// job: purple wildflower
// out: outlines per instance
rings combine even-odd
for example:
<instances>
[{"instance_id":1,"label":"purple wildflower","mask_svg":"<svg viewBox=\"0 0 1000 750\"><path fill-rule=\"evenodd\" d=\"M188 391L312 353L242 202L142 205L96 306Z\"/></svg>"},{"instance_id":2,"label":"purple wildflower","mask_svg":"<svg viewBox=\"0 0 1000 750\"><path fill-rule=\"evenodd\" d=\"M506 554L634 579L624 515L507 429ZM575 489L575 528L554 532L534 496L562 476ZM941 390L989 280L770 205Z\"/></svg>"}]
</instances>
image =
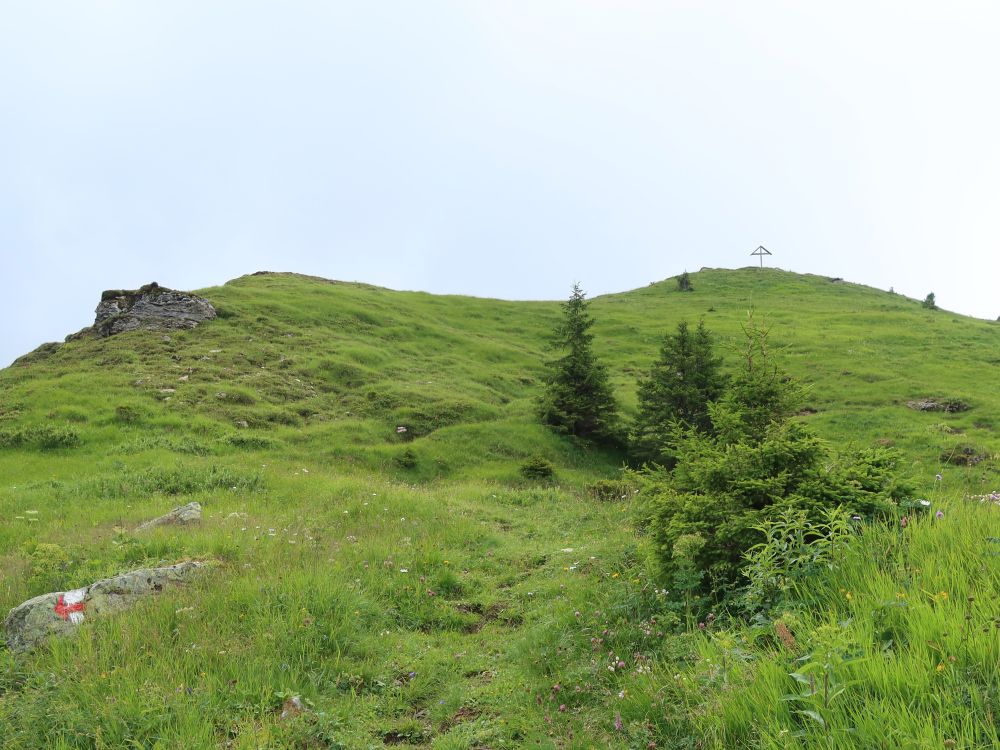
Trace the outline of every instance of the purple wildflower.
<instances>
[{"instance_id":1,"label":"purple wildflower","mask_svg":"<svg viewBox=\"0 0 1000 750\"><path fill-rule=\"evenodd\" d=\"M941 520L944 516L944 515L943 511L939 510L935 513L935 518Z\"/></svg>"},{"instance_id":2,"label":"purple wildflower","mask_svg":"<svg viewBox=\"0 0 1000 750\"><path fill-rule=\"evenodd\" d=\"M622 731L623 727L623 724L620 712L616 712L615 716L614 725L616 731Z\"/></svg>"}]
</instances>

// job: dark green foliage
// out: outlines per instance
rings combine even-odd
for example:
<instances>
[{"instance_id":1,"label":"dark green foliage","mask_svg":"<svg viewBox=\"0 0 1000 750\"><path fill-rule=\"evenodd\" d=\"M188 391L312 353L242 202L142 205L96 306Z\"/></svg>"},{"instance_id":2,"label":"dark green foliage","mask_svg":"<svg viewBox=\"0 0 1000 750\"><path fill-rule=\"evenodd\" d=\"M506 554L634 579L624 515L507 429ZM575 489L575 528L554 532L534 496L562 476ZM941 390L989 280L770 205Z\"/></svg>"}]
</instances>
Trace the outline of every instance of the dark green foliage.
<instances>
[{"instance_id":1,"label":"dark green foliage","mask_svg":"<svg viewBox=\"0 0 1000 750\"><path fill-rule=\"evenodd\" d=\"M803 425L790 420L801 389L781 373L767 351L767 331L757 327L752 322L746 327L747 347L744 358L725 395L710 408L711 431L686 430L678 435L675 469L651 474L654 488L652 529L658 555L668 581L674 581L693 565L707 576L699 585L717 597L728 594L741 584L745 553L762 539L761 525L779 513L793 510L812 520L822 519L829 508L843 505L844 511L869 518L887 514L894 499L907 497L910 489L896 480L896 454L882 447L834 458L828 446ZM677 547L681 540L690 540L694 535L704 542L696 546Z\"/></svg>"},{"instance_id":2,"label":"dark green foliage","mask_svg":"<svg viewBox=\"0 0 1000 750\"><path fill-rule=\"evenodd\" d=\"M520 467L519 471L525 478L532 479L546 479L550 478L554 475L555 469L554 465L548 460L540 456L535 456L525 461Z\"/></svg>"},{"instance_id":3,"label":"dark green foliage","mask_svg":"<svg viewBox=\"0 0 1000 750\"><path fill-rule=\"evenodd\" d=\"M409 469L416 467L418 460L415 452L412 448L407 447L398 455L392 460L398 468Z\"/></svg>"},{"instance_id":4,"label":"dark green foliage","mask_svg":"<svg viewBox=\"0 0 1000 750\"><path fill-rule=\"evenodd\" d=\"M924 308L935 310L937 307L935 298L935 294L931 291L921 303Z\"/></svg>"},{"instance_id":5,"label":"dark green foliage","mask_svg":"<svg viewBox=\"0 0 1000 750\"><path fill-rule=\"evenodd\" d=\"M79 433L73 428L67 426L61 427L46 425L35 425L13 430L0 431L0 448L24 448L45 450L63 448L72 448L80 446L82 442Z\"/></svg>"},{"instance_id":6,"label":"dark green foliage","mask_svg":"<svg viewBox=\"0 0 1000 750\"><path fill-rule=\"evenodd\" d=\"M692 334L686 322L679 322L676 333L664 335L659 357L645 378L639 381L638 388L639 411L632 431L629 449L630 457L635 464L654 463L669 465L672 460L672 441L679 429L710 430L712 425L708 411L708 404L721 397L725 386L725 378L720 369L722 360L714 355L712 337L701 322Z\"/></svg>"},{"instance_id":7,"label":"dark green foliage","mask_svg":"<svg viewBox=\"0 0 1000 750\"><path fill-rule=\"evenodd\" d=\"M120 423L129 424L133 424L139 422L142 417L142 413L140 409L133 405L119 405L115 407L115 420Z\"/></svg>"},{"instance_id":8,"label":"dark green foliage","mask_svg":"<svg viewBox=\"0 0 1000 750\"><path fill-rule=\"evenodd\" d=\"M260 450L272 448L275 444L274 440L266 436L242 432L231 434L225 437L225 442L234 447L250 450Z\"/></svg>"},{"instance_id":9,"label":"dark green foliage","mask_svg":"<svg viewBox=\"0 0 1000 750\"><path fill-rule=\"evenodd\" d=\"M693 291L693 289L688 272L684 271L677 279L677 286L678 290L688 292Z\"/></svg>"},{"instance_id":10,"label":"dark green foliage","mask_svg":"<svg viewBox=\"0 0 1000 750\"><path fill-rule=\"evenodd\" d=\"M771 424L783 422L798 410L803 397L803 388L779 369L769 350L768 329L757 325L751 314L743 328L745 342L738 368L722 397L709 408L712 427L724 443L736 443L744 440L754 442L761 441Z\"/></svg>"},{"instance_id":11,"label":"dark green foliage","mask_svg":"<svg viewBox=\"0 0 1000 750\"><path fill-rule=\"evenodd\" d=\"M592 348L593 336L589 331L594 323L588 312L588 303L579 284L574 284L571 296L562 306L564 319L555 332L555 346L566 352L562 357L548 363L549 372L539 412L543 422L560 432L601 443L616 444L621 443L621 434L618 407L613 394L606 366L597 360Z\"/></svg>"}]
</instances>

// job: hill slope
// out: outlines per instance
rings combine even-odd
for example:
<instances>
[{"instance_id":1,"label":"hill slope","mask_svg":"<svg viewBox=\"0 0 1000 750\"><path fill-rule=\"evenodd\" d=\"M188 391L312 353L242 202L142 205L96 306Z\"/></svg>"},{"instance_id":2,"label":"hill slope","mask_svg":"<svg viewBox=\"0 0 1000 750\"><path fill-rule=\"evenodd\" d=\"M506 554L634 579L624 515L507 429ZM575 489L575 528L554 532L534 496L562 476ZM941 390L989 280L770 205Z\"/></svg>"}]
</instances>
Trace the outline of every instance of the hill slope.
<instances>
[{"instance_id":1,"label":"hill slope","mask_svg":"<svg viewBox=\"0 0 1000 750\"><path fill-rule=\"evenodd\" d=\"M584 449L536 425L533 414L550 332L561 315L558 302L514 302L402 292L287 274L262 274L198 292L216 304L220 318L189 331L164 334L137 331L40 350L0 373L0 433L32 435L23 446L0 451L0 611L44 591L68 589L130 567L191 557L219 559L222 569L194 588L168 594L118 618L86 623L78 637L22 658L0 650L0 733L10 747L382 747L646 746L649 741L695 747L697 706L675 716L646 669L627 677L604 667L637 654L665 665L698 649L691 636L665 637L659 585L623 504L599 503L585 493L587 483L615 475L622 457ZM836 444L893 443L903 451L914 479L933 491L938 471L951 497L994 489L996 470L988 458L972 467L942 464L942 458L969 450L986 458L1000 450L1000 325L922 308L917 302L861 286L772 269L692 273L693 293L679 293L673 280L593 300L597 352L608 363L625 410L634 408L635 379L656 355L660 337L680 320L704 320L724 345L736 345L749 308L769 323L782 365L812 388L805 420ZM189 500L201 501L207 517L197 530L132 533L138 523ZM558 474L551 485L524 481L517 468L534 454L553 460ZM316 709L288 723L276 716L286 693L306 696ZM925 413L905 403L929 397L966 403L968 411ZM971 535L996 520L986 511L968 522Z\"/></svg>"}]
</instances>

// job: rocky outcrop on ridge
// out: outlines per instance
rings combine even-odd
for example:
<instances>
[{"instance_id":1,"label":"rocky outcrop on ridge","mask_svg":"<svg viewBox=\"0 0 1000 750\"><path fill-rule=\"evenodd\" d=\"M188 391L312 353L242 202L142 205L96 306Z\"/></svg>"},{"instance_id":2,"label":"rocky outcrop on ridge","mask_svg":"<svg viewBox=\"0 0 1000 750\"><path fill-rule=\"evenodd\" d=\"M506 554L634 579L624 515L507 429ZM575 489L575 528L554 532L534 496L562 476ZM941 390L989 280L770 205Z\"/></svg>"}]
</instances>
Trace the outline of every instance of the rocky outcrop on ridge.
<instances>
[{"instance_id":1,"label":"rocky outcrop on ridge","mask_svg":"<svg viewBox=\"0 0 1000 750\"><path fill-rule=\"evenodd\" d=\"M99 336L105 337L140 328L162 330L195 328L199 323L216 318L215 308L205 299L192 294L162 287L154 282L134 291L116 290L105 291L96 310L96 317L93 329Z\"/></svg>"},{"instance_id":2,"label":"rocky outcrop on ridge","mask_svg":"<svg viewBox=\"0 0 1000 750\"><path fill-rule=\"evenodd\" d=\"M170 586L186 583L207 566L204 562L189 561L166 567L140 569L96 582L86 587L70 591L47 593L33 598L12 609L3 623L8 648L15 652L28 651L50 636L72 634L85 619L123 611L142 598L157 593Z\"/></svg>"}]
</instances>

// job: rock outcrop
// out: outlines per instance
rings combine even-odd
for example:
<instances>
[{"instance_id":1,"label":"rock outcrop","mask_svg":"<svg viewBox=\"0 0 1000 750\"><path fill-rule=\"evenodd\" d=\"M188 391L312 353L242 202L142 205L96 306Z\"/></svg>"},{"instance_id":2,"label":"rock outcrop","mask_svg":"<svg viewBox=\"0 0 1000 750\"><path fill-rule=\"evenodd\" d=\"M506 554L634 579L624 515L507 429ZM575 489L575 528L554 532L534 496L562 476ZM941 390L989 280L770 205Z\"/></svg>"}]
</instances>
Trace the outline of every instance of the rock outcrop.
<instances>
[{"instance_id":1,"label":"rock outcrop","mask_svg":"<svg viewBox=\"0 0 1000 750\"><path fill-rule=\"evenodd\" d=\"M86 587L65 592L56 592L40 595L21 604L11 610L4 622L7 646L11 651L20 652L27 651L49 637L72 634L86 618L119 612L126 609L142 598L159 592L170 586L186 583L196 574L206 567L206 563L190 561L166 567L140 569L96 582Z\"/></svg>"},{"instance_id":2,"label":"rock outcrop","mask_svg":"<svg viewBox=\"0 0 1000 750\"><path fill-rule=\"evenodd\" d=\"M202 322L216 318L215 308L205 299L195 295L162 287L154 282L135 291L115 290L105 291L96 310L96 317L93 329L99 336L105 337L140 328L163 330L190 329Z\"/></svg>"},{"instance_id":3,"label":"rock outcrop","mask_svg":"<svg viewBox=\"0 0 1000 750\"><path fill-rule=\"evenodd\" d=\"M145 522L138 526L136 531L142 531L159 526L170 525L186 525L199 522L202 516L202 508L199 502L192 502L182 506L178 507L159 517Z\"/></svg>"}]
</instances>

